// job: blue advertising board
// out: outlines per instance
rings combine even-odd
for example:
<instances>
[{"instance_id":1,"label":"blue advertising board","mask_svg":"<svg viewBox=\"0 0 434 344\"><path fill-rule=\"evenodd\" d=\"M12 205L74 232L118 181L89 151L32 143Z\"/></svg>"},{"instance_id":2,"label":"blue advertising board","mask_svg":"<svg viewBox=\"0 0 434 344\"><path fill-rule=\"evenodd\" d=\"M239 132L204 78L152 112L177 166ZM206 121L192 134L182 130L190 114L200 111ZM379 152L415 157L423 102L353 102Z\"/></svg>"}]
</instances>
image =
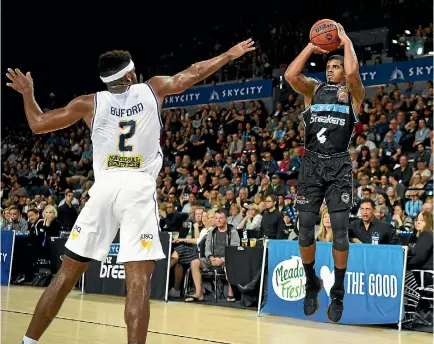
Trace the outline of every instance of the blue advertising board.
<instances>
[{"instance_id":1,"label":"blue advertising board","mask_svg":"<svg viewBox=\"0 0 434 344\"><path fill-rule=\"evenodd\" d=\"M164 101L163 108L172 108L223 102L248 100L268 98L272 97L272 79L267 79L265 80L255 80L243 82L237 82L212 86L197 87L191 88L180 94L167 96Z\"/></svg>"},{"instance_id":2,"label":"blue advertising board","mask_svg":"<svg viewBox=\"0 0 434 344\"><path fill-rule=\"evenodd\" d=\"M407 81L415 82L416 81L427 81L433 79L433 70L434 66L432 57L422 58L408 61L380 64L367 66L363 66L359 69L362 81L365 86L396 83L401 83ZM325 72L321 72L317 73L309 73L308 76L320 80L325 81Z\"/></svg>"},{"instance_id":3,"label":"blue advertising board","mask_svg":"<svg viewBox=\"0 0 434 344\"><path fill-rule=\"evenodd\" d=\"M0 254L1 264L1 285L9 285L12 266L12 262L14 247L15 231L7 230L1 230L1 250Z\"/></svg>"},{"instance_id":4,"label":"blue advertising board","mask_svg":"<svg viewBox=\"0 0 434 344\"><path fill-rule=\"evenodd\" d=\"M399 322L401 307L401 302L404 262L404 252L402 246L351 244L345 281L344 311L340 324L395 324ZM304 315L303 308L306 278L299 251L298 241L270 240L268 248L268 288L267 299L262 311L269 314L322 322L329 322L326 313L327 307L330 302L330 290L334 282L334 267L331 243L318 242L316 250L316 274L323 279L324 287L319 295L320 309L316 314L308 318Z\"/></svg>"}]
</instances>

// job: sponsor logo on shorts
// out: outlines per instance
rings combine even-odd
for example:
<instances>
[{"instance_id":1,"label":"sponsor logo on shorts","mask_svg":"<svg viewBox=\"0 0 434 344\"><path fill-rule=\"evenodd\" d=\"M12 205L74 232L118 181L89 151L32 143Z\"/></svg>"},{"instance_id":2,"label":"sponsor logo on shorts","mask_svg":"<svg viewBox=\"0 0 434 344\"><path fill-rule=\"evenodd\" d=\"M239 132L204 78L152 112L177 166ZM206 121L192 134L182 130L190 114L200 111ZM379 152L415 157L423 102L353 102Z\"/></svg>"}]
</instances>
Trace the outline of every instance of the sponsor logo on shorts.
<instances>
[{"instance_id":1,"label":"sponsor logo on shorts","mask_svg":"<svg viewBox=\"0 0 434 344\"><path fill-rule=\"evenodd\" d=\"M153 235L151 234L142 234L140 238L141 245L146 249L150 249L151 248L153 239Z\"/></svg>"},{"instance_id":2,"label":"sponsor logo on shorts","mask_svg":"<svg viewBox=\"0 0 434 344\"><path fill-rule=\"evenodd\" d=\"M73 240L77 239L80 234L81 230L81 227L77 225L74 225L73 229L72 230L70 235L72 240Z\"/></svg>"},{"instance_id":3,"label":"sponsor logo on shorts","mask_svg":"<svg viewBox=\"0 0 434 344\"><path fill-rule=\"evenodd\" d=\"M112 256L107 256L105 262L101 262L100 271L100 278L122 279L125 279L125 270L124 265L115 263Z\"/></svg>"},{"instance_id":4,"label":"sponsor logo on shorts","mask_svg":"<svg viewBox=\"0 0 434 344\"><path fill-rule=\"evenodd\" d=\"M296 203L301 204L308 204L309 202L309 200L303 196L301 196L297 195L296 202Z\"/></svg>"},{"instance_id":5,"label":"sponsor logo on shorts","mask_svg":"<svg viewBox=\"0 0 434 344\"><path fill-rule=\"evenodd\" d=\"M341 199L344 203L348 204L350 199L350 195L349 194L344 192L344 193L341 194Z\"/></svg>"},{"instance_id":6,"label":"sponsor logo on shorts","mask_svg":"<svg viewBox=\"0 0 434 344\"><path fill-rule=\"evenodd\" d=\"M110 246L108 255L115 256L117 256L119 254L120 244L111 244Z\"/></svg>"},{"instance_id":7,"label":"sponsor logo on shorts","mask_svg":"<svg viewBox=\"0 0 434 344\"><path fill-rule=\"evenodd\" d=\"M136 169L140 168L142 164L142 160L143 160L141 155L131 156L125 156L114 154L109 154L107 157L106 167L107 169L114 168L125 168Z\"/></svg>"},{"instance_id":8,"label":"sponsor logo on shorts","mask_svg":"<svg viewBox=\"0 0 434 344\"><path fill-rule=\"evenodd\" d=\"M275 294L281 299L287 301L297 301L303 299L305 296L305 288L306 280L305 271L300 257L296 256L292 256L291 259L283 261L276 266L273 272L272 280L272 284Z\"/></svg>"}]
</instances>

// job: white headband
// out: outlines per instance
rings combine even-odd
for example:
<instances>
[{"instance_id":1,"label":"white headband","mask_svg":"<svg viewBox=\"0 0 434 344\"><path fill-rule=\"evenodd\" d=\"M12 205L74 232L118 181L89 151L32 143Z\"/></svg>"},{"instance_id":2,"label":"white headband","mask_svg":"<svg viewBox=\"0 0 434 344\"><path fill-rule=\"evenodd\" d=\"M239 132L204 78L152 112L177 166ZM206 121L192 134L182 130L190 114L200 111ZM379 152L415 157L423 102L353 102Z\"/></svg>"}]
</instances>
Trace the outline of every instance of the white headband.
<instances>
[{"instance_id":1,"label":"white headband","mask_svg":"<svg viewBox=\"0 0 434 344\"><path fill-rule=\"evenodd\" d=\"M131 59L129 63L126 67L114 74L106 77L100 77L103 82L106 83L112 82L121 78L128 72L129 72L134 69L134 64L132 60Z\"/></svg>"}]
</instances>

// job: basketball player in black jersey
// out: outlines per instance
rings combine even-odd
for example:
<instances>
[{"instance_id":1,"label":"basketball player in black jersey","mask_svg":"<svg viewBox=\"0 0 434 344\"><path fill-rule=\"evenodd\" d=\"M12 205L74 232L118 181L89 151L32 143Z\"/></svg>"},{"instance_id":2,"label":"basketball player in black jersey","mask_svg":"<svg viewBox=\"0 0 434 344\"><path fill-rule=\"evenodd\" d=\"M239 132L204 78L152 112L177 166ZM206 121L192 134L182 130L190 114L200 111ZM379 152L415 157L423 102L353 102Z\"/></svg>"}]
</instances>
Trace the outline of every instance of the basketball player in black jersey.
<instances>
[{"instance_id":1,"label":"basketball player in black jersey","mask_svg":"<svg viewBox=\"0 0 434 344\"><path fill-rule=\"evenodd\" d=\"M352 167L348 150L355 123L358 121L358 113L365 96L365 91L361 81L357 58L351 41L340 24L337 24L341 44L344 48L344 57L335 54L328 59L326 70L326 84L307 77L301 74L303 67L312 53L326 54L323 49L310 43L290 65L285 74L286 79L293 89L304 96L306 111L302 114L305 127L305 154L303 158L297 183L297 192L296 207L299 212L299 247L306 274L304 313L308 316L315 314L319 307L318 294L322 287L322 282L315 274L315 232L314 228L321 205L325 197L333 231L333 251L335 282L330 292L331 302L326 313L330 321L337 322L341 319L343 311L344 284L349 248L348 230L349 226L349 215L352 202Z\"/></svg>"}]
</instances>

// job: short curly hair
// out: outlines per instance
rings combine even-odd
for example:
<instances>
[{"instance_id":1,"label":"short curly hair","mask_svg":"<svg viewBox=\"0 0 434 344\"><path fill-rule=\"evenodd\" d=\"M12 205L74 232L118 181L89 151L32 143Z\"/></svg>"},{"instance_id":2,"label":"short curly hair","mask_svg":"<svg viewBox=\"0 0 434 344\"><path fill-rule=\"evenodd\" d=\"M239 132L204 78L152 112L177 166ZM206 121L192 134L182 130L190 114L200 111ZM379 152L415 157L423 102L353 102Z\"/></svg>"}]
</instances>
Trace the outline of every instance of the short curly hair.
<instances>
[{"instance_id":1,"label":"short curly hair","mask_svg":"<svg viewBox=\"0 0 434 344\"><path fill-rule=\"evenodd\" d=\"M98 68L100 76L105 77L112 75L126 67L129 63L131 59L131 55L128 51L118 50L111 50L113 51L108 51L103 54L99 56Z\"/></svg>"}]
</instances>

